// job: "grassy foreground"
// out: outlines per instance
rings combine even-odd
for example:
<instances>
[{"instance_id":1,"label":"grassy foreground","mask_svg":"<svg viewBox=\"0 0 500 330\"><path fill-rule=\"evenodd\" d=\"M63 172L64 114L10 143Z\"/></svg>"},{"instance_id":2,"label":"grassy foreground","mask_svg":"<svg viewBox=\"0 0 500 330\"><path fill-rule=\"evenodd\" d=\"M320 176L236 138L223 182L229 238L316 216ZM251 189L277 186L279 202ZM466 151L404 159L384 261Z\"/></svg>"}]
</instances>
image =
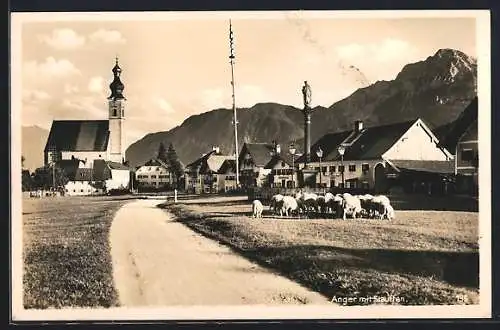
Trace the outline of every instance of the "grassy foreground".
<instances>
[{"instance_id":1,"label":"grassy foreground","mask_svg":"<svg viewBox=\"0 0 500 330\"><path fill-rule=\"evenodd\" d=\"M23 290L24 307L38 309L68 307L109 307L117 305L117 295L113 286L112 267L108 235L114 213L128 201L127 197L76 197L27 199L23 199L23 255L24 263Z\"/></svg>"},{"instance_id":2,"label":"grassy foreground","mask_svg":"<svg viewBox=\"0 0 500 330\"><path fill-rule=\"evenodd\" d=\"M229 246L246 257L323 294L333 301L346 305L391 304L413 305L436 304L477 304L479 299L478 288L479 284L478 237L478 212L398 211L396 219L390 222L377 220L285 219L273 218L268 215L263 219L253 219L249 216L250 206L247 201L231 202L224 201L212 203L163 204L161 207L177 216L178 220L194 230Z\"/></svg>"}]
</instances>

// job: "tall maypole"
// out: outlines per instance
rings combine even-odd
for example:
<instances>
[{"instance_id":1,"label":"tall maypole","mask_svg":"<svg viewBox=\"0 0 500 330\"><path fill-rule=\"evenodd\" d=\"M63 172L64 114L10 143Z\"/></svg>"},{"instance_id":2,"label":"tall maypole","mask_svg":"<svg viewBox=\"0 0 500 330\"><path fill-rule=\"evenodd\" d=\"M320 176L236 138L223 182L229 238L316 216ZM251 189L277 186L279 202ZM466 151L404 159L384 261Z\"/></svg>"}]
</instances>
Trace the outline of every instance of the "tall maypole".
<instances>
[{"instance_id":1,"label":"tall maypole","mask_svg":"<svg viewBox=\"0 0 500 330\"><path fill-rule=\"evenodd\" d=\"M234 39L232 28L231 20L229 20L229 33L230 49L230 53L229 57L231 66L231 75L232 97L233 119L234 128L235 150L236 176L236 185L238 189L240 185L239 178L239 170L238 149L239 151L238 144L237 124L238 126L235 96L234 70L235 59L234 50L234 42L233 37Z\"/></svg>"}]
</instances>

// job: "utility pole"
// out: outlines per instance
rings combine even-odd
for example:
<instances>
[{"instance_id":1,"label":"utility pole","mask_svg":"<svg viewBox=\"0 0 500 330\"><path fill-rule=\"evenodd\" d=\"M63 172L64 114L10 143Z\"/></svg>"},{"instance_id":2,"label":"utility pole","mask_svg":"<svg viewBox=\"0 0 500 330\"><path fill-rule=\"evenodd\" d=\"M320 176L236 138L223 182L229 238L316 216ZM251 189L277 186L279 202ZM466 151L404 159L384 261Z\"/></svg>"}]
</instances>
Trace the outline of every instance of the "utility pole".
<instances>
[{"instance_id":1,"label":"utility pole","mask_svg":"<svg viewBox=\"0 0 500 330\"><path fill-rule=\"evenodd\" d=\"M235 153L236 175L236 185L239 189L239 172L238 147L238 143L237 124L238 126L235 96L234 70L235 59L234 50L234 44L232 26L231 20L229 20L229 33L230 49L230 53L229 57L231 66L231 72L232 100L233 118L234 129L235 149Z\"/></svg>"}]
</instances>

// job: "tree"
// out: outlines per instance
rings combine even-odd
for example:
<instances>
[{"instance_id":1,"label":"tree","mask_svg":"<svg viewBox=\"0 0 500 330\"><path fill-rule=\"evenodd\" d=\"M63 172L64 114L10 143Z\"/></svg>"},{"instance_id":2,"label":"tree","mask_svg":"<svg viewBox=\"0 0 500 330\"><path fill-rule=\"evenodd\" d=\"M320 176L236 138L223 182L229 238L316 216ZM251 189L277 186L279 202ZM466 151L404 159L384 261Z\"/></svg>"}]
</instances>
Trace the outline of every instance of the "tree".
<instances>
[{"instance_id":1,"label":"tree","mask_svg":"<svg viewBox=\"0 0 500 330\"><path fill-rule=\"evenodd\" d=\"M31 173L30 174L29 170L22 170L22 191L30 191L33 187L33 181Z\"/></svg>"},{"instance_id":2,"label":"tree","mask_svg":"<svg viewBox=\"0 0 500 330\"><path fill-rule=\"evenodd\" d=\"M168 157L166 149L163 143L164 142L160 142L157 158L164 162L168 163L169 158ZM170 148L169 149L170 151Z\"/></svg>"},{"instance_id":3,"label":"tree","mask_svg":"<svg viewBox=\"0 0 500 330\"><path fill-rule=\"evenodd\" d=\"M167 163L168 163L173 174L176 182L179 182L179 180L183 173L183 169L172 143L170 143L169 146L167 153Z\"/></svg>"},{"instance_id":4,"label":"tree","mask_svg":"<svg viewBox=\"0 0 500 330\"><path fill-rule=\"evenodd\" d=\"M51 166L47 165L36 169L33 179L34 186L38 188L48 189L52 188L55 183L55 189L65 186L69 180L64 171L64 170L57 166L53 169ZM53 173L55 179L53 179Z\"/></svg>"}]
</instances>

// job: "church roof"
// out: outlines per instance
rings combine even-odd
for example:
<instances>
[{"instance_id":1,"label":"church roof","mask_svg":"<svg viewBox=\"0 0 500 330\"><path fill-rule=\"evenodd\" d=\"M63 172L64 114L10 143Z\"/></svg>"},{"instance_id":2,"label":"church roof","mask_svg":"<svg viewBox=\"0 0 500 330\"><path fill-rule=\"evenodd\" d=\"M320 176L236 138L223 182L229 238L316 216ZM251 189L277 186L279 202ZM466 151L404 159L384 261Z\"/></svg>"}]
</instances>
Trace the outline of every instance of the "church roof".
<instances>
[{"instance_id":1,"label":"church roof","mask_svg":"<svg viewBox=\"0 0 500 330\"><path fill-rule=\"evenodd\" d=\"M109 136L109 124L108 120L57 120L52 122L52 126L45 147L45 151L50 151L51 147L55 147L59 151L106 151L108 146Z\"/></svg>"}]
</instances>

